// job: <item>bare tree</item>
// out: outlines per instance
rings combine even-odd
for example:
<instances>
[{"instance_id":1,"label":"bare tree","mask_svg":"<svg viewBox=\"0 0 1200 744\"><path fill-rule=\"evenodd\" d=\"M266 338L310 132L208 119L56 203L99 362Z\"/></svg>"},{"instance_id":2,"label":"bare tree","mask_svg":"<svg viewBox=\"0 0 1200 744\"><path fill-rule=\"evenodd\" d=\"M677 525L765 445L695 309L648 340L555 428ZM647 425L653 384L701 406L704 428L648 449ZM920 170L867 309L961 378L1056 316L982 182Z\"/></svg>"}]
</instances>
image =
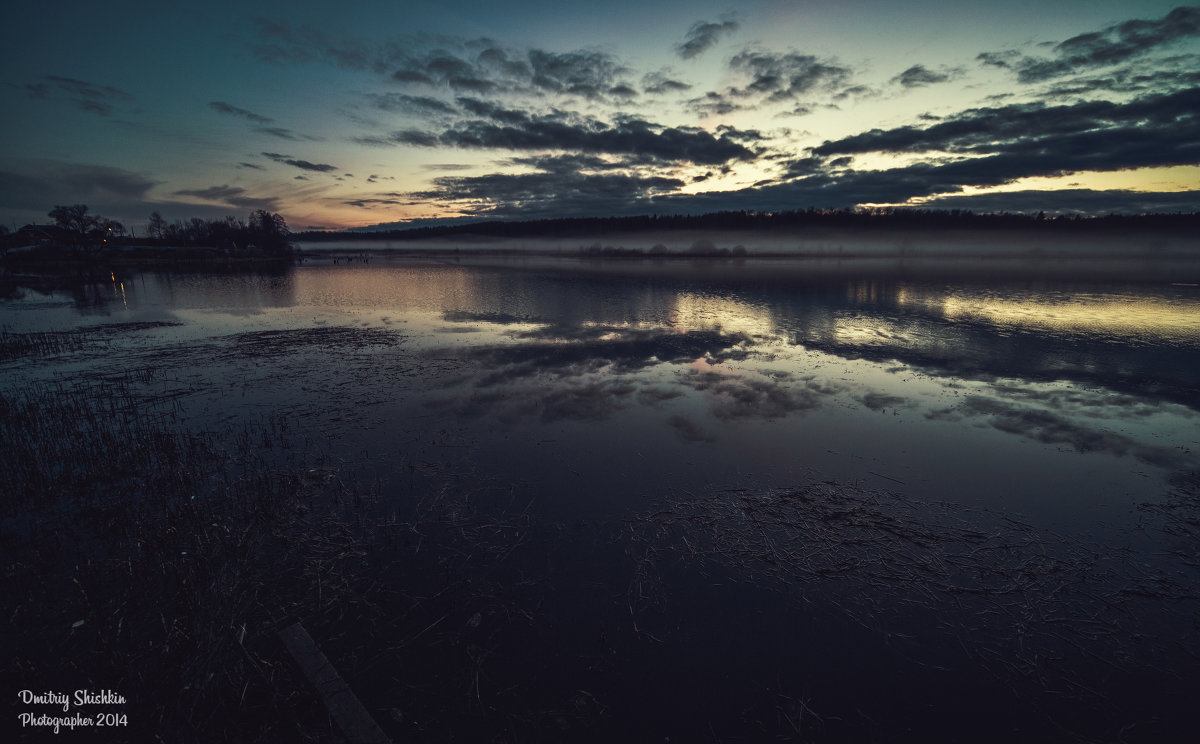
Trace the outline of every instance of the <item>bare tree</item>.
<instances>
[{"instance_id":1,"label":"bare tree","mask_svg":"<svg viewBox=\"0 0 1200 744\"><path fill-rule=\"evenodd\" d=\"M168 224L159 212L155 211L150 215L148 225L148 237L155 239L163 239L167 235Z\"/></svg>"}]
</instances>

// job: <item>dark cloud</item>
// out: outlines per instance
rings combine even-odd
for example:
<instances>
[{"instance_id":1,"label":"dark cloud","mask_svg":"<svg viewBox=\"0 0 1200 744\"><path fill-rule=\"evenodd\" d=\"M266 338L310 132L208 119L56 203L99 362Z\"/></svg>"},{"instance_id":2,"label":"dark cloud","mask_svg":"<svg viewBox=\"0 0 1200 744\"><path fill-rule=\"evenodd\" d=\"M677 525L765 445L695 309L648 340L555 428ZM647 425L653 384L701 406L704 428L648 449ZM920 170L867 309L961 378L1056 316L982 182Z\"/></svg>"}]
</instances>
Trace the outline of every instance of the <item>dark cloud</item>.
<instances>
[{"instance_id":1,"label":"dark cloud","mask_svg":"<svg viewBox=\"0 0 1200 744\"><path fill-rule=\"evenodd\" d=\"M851 98L861 99L878 95L879 91L869 86L863 85L855 85L837 91L833 96L833 100L838 101L844 101Z\"/></svg>"},{"instance_id":2,"label":"dark cloud","mask_svg":"<svg viewBox=\"0 0 1200 744\"><path fill-rule=\"evenodd\" d=\"M748 75L750 80L743 88L731 88L730 94L741 97L762 96L769 102L788 101L819 91L835 91L846 84L852 74L850 69L828 60L823 60L815 56L795 53L780 54L762 51L745 51L734 56L729 63L730 70Z\"/></svg>"},{"instance_id":3,"label":"dark cloud","mask_svg":"<svg viewBox=\"0 0 1200 744\"><path fill-rule=\"evenodd\" d=\"M437 81L431 76L418 70L412 69L401 69L394 71L391 75L391 79L396 82L401 83L414 83L432 85Z\"/></svg>"},{"instance_id":4,"label":"dark cloud","mask_svg":"<svg viewBox=\"0 0 1200 744\"><path fill-rule=\"evenodd\" d=\"M627 173L585 173L569 168L559 168L552 171L519 174L499 173L470 177L441 177L433 180L434 189L414 194L413 197L457 204L474 214L502 217L549 217L569 215L620 214L642 210L646 198L656 194L672 192L684 185L682 180L668 177Z\"/></svg>"},{"instance_id":5,"label":"dark cloud","mask_svg":"<svg viewBox=\"0 0 1200 744\"><path fill-rule=\"evenodd\" d=\"M793 178L823 174L834 166L831 162L821 158L813 157L802 157L783 163L784 169L783 174L785 178ZM840 162L840 166L846 166L847 162Z\"/></svg>"},{"instance_id":6,"label":"dark cloud","mask_svg":"<svg viewBox=\"0 0 1200 744\"><path fill-rule=\"evenodd\" d=\"M474 65L448 52L438 50L421 61L412 61L413 66L396 70L392 75L392 79L398 82L411 82L442 83L456 90L463 90L481 93L494 91L501 88L500 84L490 79Z\"/></svg>"},{"instance_id":7,"label":"dark cloud","mask_svg":"<svg viewBox=\"0 0 1200 744\"><path fill-rule=\"evenodd\" d=\"M641 156L671 162L686 162L698 164L720 164L735 160L750 160L755 153L728 135L716 136L699 128L687 127L667 127L635 118L621 119L610 124L591 119L539 116L506 124L480 120L466 121L440 132L409 129L393 133L390 138L393 143L430 147L451 147L481 149L567 151Z\"/></svg>"},{"instance_id":8,"label":"dark cloud","mask_svg":"<svg viewBox=\"0 0 1200 744\"><path fill-rule=\"evenodd\" d=\"M976 60L985 66L1008 69L1019 63L1022 58L1021 54L1013 50L1007 50L998 52L982 52L976 56Z\"/></svg>"},{"instance_id":9,"label":"dark cloud","mask_svg":"<svg viewBox=\"0 0 1200 744\"><path fill-rule=\"evenodd\" d=\"M358 144L371 147L394 147L399 141L388 136L363 135L349 138L349 141Z\"/></svg>"},{"instance_id":10,"label":"dark cloud","mask_svg":"<svg viewBox=\"0 0 1200 744\"><path fill-rule=\"evenodd\" d=\"M472 165L453 163L431 163L421 165L421 170L426 171L458 171L469 170L476 167ZM372 176L367 181L372 182L376 177Z\"/></svg>"},{"instance_id":11,"label":"dark cloud","mask_svg":"<svg viewBox=\"0 0 1200 744\"><path fill-rule=\"evenodd\" d=\"M793 103L798 113L811 113L812 101L800 101L824 95L836 100L875 94L873 90L864 86L848 86L853 71L831 60L824 60L812 55L748 50L735 55L729 62L729 71L746 79L745 85L729 87L722 91L708 91L704 95L687 101L687 105L700 116L723 115L768 104Z\"/></svg>"},{"instance_id":12,"label":"dark cloud","mask_svg":"<svg viewBox=\"0 0 1200 744\"><path fill-rule=\"evenodd\" d=\"M537 156L512 162L539 168L538 174L496 174L470 179L448 179L436 182L437 190L418 195L424 198L453 198L464 213L497 216L551 217L557 203L565 214L699 213L723 210L784 210L809 207L840 208L863 204L895 203L942 194L929 206L994 211L1036 209L1051 212L1088 212L1196 211L1194 194L1073 190L958 196L965 185L993 187L1031 176L1057 176L1065 173L1200 163L1199 91L1191 90L1118 104L1104 101L1061 106L1022 104L964 111L926 125L871 131L818 146L811 155L783 162L782 180L733 191L678 195L672 179L655 179L648 173L630 171L635 162L596 160L603 152L578 152L561 156ZM927 155L926 161L882 170L853 170L851 156L869 152L898 152ZM752 143L761 133L719 132L720 140L733 143L742 138ZM416 133L424 143L447 144L429 133Z\"/></svg>"},{"instance_id":13,"label":"dark cloud","mask_svg":"<svg viewBox=\"0 0 1200 744\"><path fill-rule=\"evenodd\" d=\"M1102 76L1089 77L1079 76L1057 82L1045 90L1042 96L1050 100L1089 95L1101 91L1141 94L1152 92L1160 93L1200 86L1200 55L1189 55L1178 62L1179 69L1161 69L1142 71L1127 67L1110 71Z\"/></svg>"},{"instance_id":14,"label":"dark cloud","mask_svg":"<svg viewBox=\"0 0 1200 744\"><path fill-rule=\"evenodd\" d=\"M341 202L346 205L367 209L383 206L389 206L402 205L408 203L404 200L392 198L361 198L359 199L348 200Z\"/></svg>"},{"instance_id":15,"label":"dark cloud","mask_svg":"<svg viewBox=\"0 0 1200 744\"><path fill-rule=\"evenodd\" d=\"M592 50L556 53L533 49L528 56L532 72L531 82L535 88L560 93L568 93L590 98L598 98L610 91L620 82L618 77L629 72L608 53Z\"/></svg>"},{"instance_id":16,"label":"dark cloud","mask_svg":"<svg viewBox=\"0 0 1200 744\"><path fill-rule=\"evenodd\" d=\"M765 139L765 135L759 130L741 130L731 125L721 124L716 127L716 132L718 136L734 141L754 144L761 142Z\"/></svg>"},{"instance_id":17,"label":"dark cloud","mask_svg":"<svg viewBox=\"0 0 1200 744\"><path fill-rule=\"evenodd\" d=\"M918 64L910 67L902 72L891 80L893 84L897 83L903 87L910 88L945 82L951 79L951 75L946 72L935 72L922 65Z\"/></svg>"},{"instance_id":18,"label":"dark cloud","mask_svg":"<svg viewBox=\"0 0 1200 744\"><path fill-rule=\"evenodd\" d=\"M223 114L240 117L256 123L263 124L273 123L273 119L255 113L248 110L237 107L222 101L213 101L208 104L210 108Z\"/></svg>"},{"instance_id":19,"label":"dark cloud","mask_svg":"<svg viewBox=\"0 0 1200 744\"><path fill-rule=\"evenodd\" d=\"M263 166L247 162L241 162L237 164L237 167L242 168L246 168L258 170L266 170Z\"/></svg>"},{"instance_id":20,"label":"dark cloud","mask_svg":"<svg viewBox=\"0 0 1200 744\"><path fill-rule=\"evenodd\" d=\"M1175 8L1160 20L1131 20L1108 26L1098 31L1078 35L1055 45L1050 57L1033 57L1010 51L981 53L977 58L982 64L1013 70L1022 83L1037 83L1099 67L1113 65L1141 56L1190 37L1200 36L1200 7L1190 6Z\"/></svg>"},{"instance_id":21,"label":"dark cloud","mask_svg":"<svg viewBox=\"0 0 1200 744\"><path fill-rule=\"evenodd\" d=\"M579 154L568 154L564 155L539 155L527 157L517 157L506 160L504 164L509 165L533 167L539 170L554 173L579 173L587 171L598 172L627 169L637 164L636 162L618 161L610 161L598 156Z\"/></svg>"},{"instance_id":22,"label":"dark cloud","mask_svg":"<svg viewBox=\"0 0 1200 744\"><path fill-rule=\"evenodd\" d=\"M469 78L475 75L475 67L464 60L443 51L438 51L429 56L423 63L424 69L430 74L441 80L449 81L455 78Z\"/></svg>"},{"instance_id":23,"label":"dark cloud","mask_svg":"<svg viewBox=\"0 0 1200 744\"><path fill-rule=\"evenodd\" d=\"M109 166L78 164L47 160L12 161L10 167L0 172L0 204L4 204L11 218L23 222L46 223L46 213L55 204L83 203L89 206L92 213L119 220L127 225L135 224L145 219L150 212L160 210L164 215L224 217L228 209L200 207L190 212L181 211L176 202L157 202L149 198L153 188L162 183L147 175Z\"/></svg>"},{"instance_id":24,"label":"dark cloud","mask_svg":"<svg viewBox=\"0 0 1200 744\"><path fill-rule=\"evenodd\" d=\"M726 20L719 23L713 22L698 22L693 24L685 36L683 41L676 45L675 50L682 59L691 59L699 56L709 49L716 45L721 37L732 33L739 28L739 24L733 20Z\"/></svg>"},{"instance_id":25,"label":"dark cloud","mask_svg":"<svg viewBox=\"0 0 1200 744\"><path fill-rule=\"evenodd\" d=\"M522 51L507 49L491 39L461 40L412 36L399 38L378 47L355 40L332 40L321 31L308 28L294 29L287 23L260 18L254 21L261 42L252 46L253 53L261 60L278 64L320 61L349 69L372 71L399 85L445 86L455 91L479 95L518 92L550 92L594 99L626 99L637 93L624 77L629 71L610 53L592 49L558 52L534 48Z\"/></svg>"},{"instance_id":26,"label":"dark cloud","mask_svg":"<svg viewBox=\"0 0 1200 744\"><path fill-rule=\"evenodd\" d=\"M148 191L159 183L143 175L111 166L71 164L54 161L34 161L23 171L0 171L0 202L11 207L44 210L57 203L89 203L95 208L101 205L120 204L144 199Z\"/></svg>"},{"instance_id":27,"label":"dark cloud","mask_svg":"<svg viewBox=\"0 0 1200 744\"><path fill-rule=\"evenodd\" d=\"M226 198L239 196L244 194L244 189L237 187L231 187L227 185L215 186L204 189L196 189L178 190L172 193L179 195L195 196L200 198L219 201L224 201Z\"/></svg>"},{"instance_id":28,"label":"dark cloud","mask_svg":"<svg viewBox=\"0 0 1200 744\"><path fill-rule=\"evenodd\" d=\"M688 100L686 105L699 116L723 116L744 109L743 105L732 100L731 95L710 91L702 96Z\"/></svg>"},{"instance_id":29,"label":"dark cloud","mask_svg":"<svg viewBox=\"0 0 1200 744\"><path fill-rule=\"evenodd\" d=\"M397 144L411 145L423 147L436 147L442 144L442 141L438 135L434 133L416 129L407 129L394 132L385 142L392 145ZM367 138L361 138L355 141L367 143Z\"/></svg>"},{"instance_id":30,"label":"dark cloud","mask_svg":"<svg viewBox=\"0 0 1200 744\"><path fill-rule=\"evenodd\" d=\"M814 156L850 155L870 152L907 153L954 153L981 157L947 163L921 164L904 170L910 173L960 179L959 184L988 185L1002 183L1024 176L1051 175L1084 170L1111 170L1141 167L1193 164L1200 161L1200 89L1194 88L1174 93L1148 96L1125 103L1089 101L1055 107L1037 103L967 110L926 127L906 126L888 130L873 130L813 147Z\"/></svg>"},{"instance_id":31,"label":"dark cloud","mask_svg":"<svg viewBox=\"0 0 1200 744\"><path fill-rule=\"evenodd\" d=\"M480 68L494 71L498 75L511 79L523 79L531 76L531 67L524 55L514 51L504 49L500 45L489 39L483 39L476 43L481 48L476 57L476 62Z\"/></svg>"},{"instance_id":32,"label":"dark cloud","mask_svg":"<svg viewBox=\"0 0 1200 744\"><path fill-rule=\"evenodd\" d=\"M42 82L26 85L25 89L31 95L38 98L61 97L72 102L79 109L102 116L109 116L112 112L114 103L132 101L133 97L128 93L111 86L99 85L74 78L50 75L42 77Z\"/></svg>"},{"instance_id":33,"label":"dark cloud","mask_svg":"<svg viewBox=\"0 0 1200 744\"><path fill-rule=\"evenodd\" d=\"M718 192L690 195L664 195L654 200L655 211L684 211L695 213L730 209L785 210L808 206L823 208L844 208L862 204L901 203L913 198L961 192L965 184L982 187L1003 185L1028 176L1053 176L1080 170L1101 170L1133 166L1127 164L1166 165L1196 161L1160 152L1151 139L1132 143L1123 141L1121 132L1105 137L1089 134L1079 135L1080 143L1066 137L1059 142L1065 147L1078 147L1080 152L1053 153L1050 146L943 163L919 163L903 167L870 171L843 170L813 173L785 183L770 183L734 192ZM968 208L967 197L942 196L936 204L943 206L956 203ZM1044 191L1043 209L1050 211L1059 197L1057 191ZM1001 195L980 198L977 204L1005 204ZM1142 194L1147 201L1159 200L1160 194ZM1129 212L1131 205L1110 211ZM1014 197L1013 204L1023 202Z\"/></svg>"},{"instance_id":34,"label":"dark cloud","mask_svg":"<svg viewBox=\"0 0 1200 744\"><path fill-rule=\"evenodd\" d=\"M473 115L509 124L524 124L530 120L530 115L526 112L514 109L510 109L491 102L469 97L459 97L456 102L467 112Z\"/></svg>"},{"instance_id":35,"label":"dark cloud","mask_svg":"<svg viewBox=\"0 0 1200 744\"><path fill-rule=\"evenodd\" d=\"M658 95L672 93L680 93L691 89L691 85L673 78L665 71L644 74L641 82L643 90L647 94Z\"/></svg>"},{"instance_id":36,"label":"dark cloud","mask_svg":"<svg viewBox=\"0 0 1200 744\"><path fill-rule=\"evenodd\" d=\"M243 188L226 185L198 189L185 189L172 192L175 196L191 196L206 200L219 202L246 209L265 209L273 212L278 209L279 200L274 197L250 197Z\"/></svg>"},{"instance_id":37,"label":"dark cloud","mask_svg":"<svg viewBox=\"0 0 1200 744\"><path fill-rule=\"evenodd\" d=\"M277 138L293 141L319 141L321 138L296 133L288 129L277 127L258 127L254 130Z\"/></svg>"},{"instance_id":38,"label":"dark cloud","mask_svg":"<svg viewBox=\"0 0 1200 744\"><path fill-rule=\"evenodd\" d=\"M277 153L263 152L262 155L276 162L293 166L303 170L328 173L339 170L336 166L325 164L313 163L305 160L293 159L286 155Z\"/></svg>"},{"instance_id":39,"label":"dark cloud","mask_svg":"<svg viewBox=\"0 0 1200 744\"><path fill-rule=\"evenodd\" d=\"M599 99L612 96L625 97L633 90L622 78L628 72L610 53L594 50L552 52L535 48L522 53L506 50L486 39L466 46L484 46L472 55L465 50L455 51L439 49L425 54L405 55L391 61L390 79L398 83L437 86L444 85L454 90L482 94L520 91L533 92L550 92Z\"/></svg>"},{"instance_id":40,"label":"dark cloud","mask_svg":"<svg viewBox=\"0 0 1200 744\"><path fill-rule=\"evenodd\" d=\"M607 91L610 96L620 99L629 99L636 98L638 94L637 90L628 84L622 83L612 87Z\"/></svg>"}]
</instances>

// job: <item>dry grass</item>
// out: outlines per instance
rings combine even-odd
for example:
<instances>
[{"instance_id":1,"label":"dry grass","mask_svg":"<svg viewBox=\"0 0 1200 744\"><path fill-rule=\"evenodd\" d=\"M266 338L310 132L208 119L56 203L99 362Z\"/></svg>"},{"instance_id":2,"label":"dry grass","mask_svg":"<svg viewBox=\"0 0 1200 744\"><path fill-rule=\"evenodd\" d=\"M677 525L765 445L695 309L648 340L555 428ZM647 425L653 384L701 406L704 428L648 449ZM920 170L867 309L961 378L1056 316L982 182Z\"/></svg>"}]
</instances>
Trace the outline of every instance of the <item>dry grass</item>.
<instances>
[{"instance_id":1,"label":"dry grass","mask_svg":"<svg viewBox=\"0 0 1200 744\"><path fill-rule=\"evenodd\" d=\"M279 425L247 426L228 439L179 427L171 401L154 404L138 398L123 381L100 381L92 385L65 387L43 386L0 396L0 468L6 474L3 549L7 603L5 643L22 689L117 689L134 703L130 734L163 734L178 742L294 738L296 725L309 734L329 729L320 717L292 708L306 698L290 667L275 660L274 631L283 622L352 608L358 600L348 566L361 559L363 550L349 525L344 489L313 452L282 451Z\"/></svg>"}]
</instances>

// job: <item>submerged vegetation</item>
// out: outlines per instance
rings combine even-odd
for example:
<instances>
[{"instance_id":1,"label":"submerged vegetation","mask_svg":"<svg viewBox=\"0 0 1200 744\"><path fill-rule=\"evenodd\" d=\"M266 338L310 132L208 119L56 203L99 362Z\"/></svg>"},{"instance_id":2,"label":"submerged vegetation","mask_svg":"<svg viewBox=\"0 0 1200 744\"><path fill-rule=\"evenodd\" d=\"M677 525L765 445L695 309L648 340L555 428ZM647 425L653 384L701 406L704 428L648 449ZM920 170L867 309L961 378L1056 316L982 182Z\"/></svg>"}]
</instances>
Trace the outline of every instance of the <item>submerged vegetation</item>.
<instances>
[{"instance_id":1,"label":"submerged vegetation","mask_svg":"<svg viewBox=\"0 0 1200 744\"><path fill-rule=\"evenodd\" d=\"M104 348L115 339L131 332L182 325L175 321L143 321L137 322L87 326L68 331L56 331L17 333L0 328L0 362L25 358L50 356L89 349Z\"/></svg>"}]
</instances>

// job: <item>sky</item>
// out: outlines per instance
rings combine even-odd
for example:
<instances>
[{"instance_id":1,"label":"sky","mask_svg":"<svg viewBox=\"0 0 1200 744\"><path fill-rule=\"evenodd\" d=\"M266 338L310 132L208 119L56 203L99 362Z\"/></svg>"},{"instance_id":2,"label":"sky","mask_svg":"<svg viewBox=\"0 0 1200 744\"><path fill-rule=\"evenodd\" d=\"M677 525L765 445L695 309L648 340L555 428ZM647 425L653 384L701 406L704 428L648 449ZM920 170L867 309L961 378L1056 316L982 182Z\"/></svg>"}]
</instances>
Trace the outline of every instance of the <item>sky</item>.
<instances>
[{"instance_id":1,"label":"sky","mask_svg":"<svg viewBox=\"0 0 1200 744\"><path fill-rule=\"evenodd\" d=\"M0 121L0 222L10 229L46 218L54 205L82 203L137 230L155 210L167 219L241 217L259 208L282 214L294 231L462 219L509 219L882 206L1085 214L1200 211L1200 7L1152 0L828 1L671 2L608 0L604 3L403 1L165 3L119 1L28 3L6 9L3 27L4 116Z\"/></svg>"}]
</instances>

